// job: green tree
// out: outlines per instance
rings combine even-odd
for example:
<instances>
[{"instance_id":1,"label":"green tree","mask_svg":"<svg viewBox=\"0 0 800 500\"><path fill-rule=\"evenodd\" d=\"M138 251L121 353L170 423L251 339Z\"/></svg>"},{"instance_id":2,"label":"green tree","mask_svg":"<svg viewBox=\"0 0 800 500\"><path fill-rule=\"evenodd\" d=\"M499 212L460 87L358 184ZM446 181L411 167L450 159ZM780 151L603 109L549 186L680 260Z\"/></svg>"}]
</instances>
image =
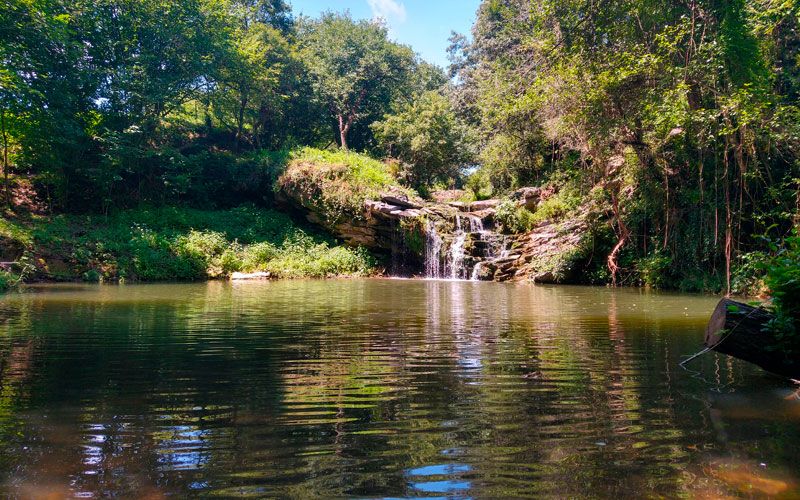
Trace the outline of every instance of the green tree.
<instances>
[{"instance_id":1,"label":"green tree","mask_svg":"<svg viewBox=\"0 0 800 500\"><path fill-rule=\"evenodd\" d=\"M397 112L387 116L381 121L373 123L372 126L379 143L390 157L398 159L402 164L402 179L412 187L421 188L427 187L438 181L445 182L458 178L460 169L471 160L472 141L467 128L457 117L448 99L437 91L427 91L412 102L401 106Z\"/></svg>"},{"instance_id":2,"label":"green tree","mask_svg":"<svg viewBox=\"0 0 800 500\"><path fill-rule=\"evenodd\" d=\"M259 14L261 4L233 3L232 8L232 19L236 20L228 36L229 45L214 73L217 89L209 98L219 119L224 123L232 120L235 137L235 150L239 150L241 142L247 140L260 149L262 130L273 114L281 115L286 101L291 97L288 93L297 72L292 70L298 65L289 42L278 29L260 21L264 16Z\"/></svg>"},{"instance_id":3,"label":"green tree","mask_svg":"<svg viewBox=\"0 0 800 500\"><path fill-rule=\"evenodd\" d=\"M393 100L407 83L415 64L415 56L411 49L388 40L386 28L380 24L368 21L355 21L347 14L324 13L319 20L304 19L300 24L299 36L304 60L307 65L315 93L328 110L337 127L339 144L343 149L348 149L348 135L355 124L368 115L377 113L378 117L388 110Z\"/></svg>"},{"instance_id":4,"label":"green tree","mask_svg":"<svg viewBox=\"0 0 800 500\"><path fill-rule=\"evenodd\" d=\"M608 220L617 238L608 250L611 275L635 274L646 256L657 253L670 263L665 281L674 286L726 288L736 256L760 245L752 236L770 229L776 237L787 232L795 214L800 145L797 98L798 2L691 1L662 3L649 0L545 0L532 4L526 0L486 0L479 9L472 44L454 37L453 69L459 83L459 111L478 126L484 139L479 158L498 189L547 180L551 176L578 176L585 193L594 187L612 215Z\"/></svg>"}]
</instances>

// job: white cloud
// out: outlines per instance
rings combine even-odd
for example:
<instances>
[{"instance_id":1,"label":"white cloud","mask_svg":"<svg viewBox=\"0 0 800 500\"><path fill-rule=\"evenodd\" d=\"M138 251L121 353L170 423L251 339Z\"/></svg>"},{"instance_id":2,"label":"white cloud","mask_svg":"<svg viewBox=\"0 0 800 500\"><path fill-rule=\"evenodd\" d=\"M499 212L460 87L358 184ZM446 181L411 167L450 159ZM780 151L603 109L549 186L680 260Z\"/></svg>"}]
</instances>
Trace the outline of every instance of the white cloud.
<instances>
[{"instance_id":1,"label":"white cloud","mask_svg":"<svg viewBox=\"0 0 800 500\"><path fill-rule=\"evenodd\" d=\"M402 1L394 0L367 0L367 2L372 11L373 17L382 19L388 23L396 22L403 23L406 19L406 10Z\"/></svg>"}]
</instances>

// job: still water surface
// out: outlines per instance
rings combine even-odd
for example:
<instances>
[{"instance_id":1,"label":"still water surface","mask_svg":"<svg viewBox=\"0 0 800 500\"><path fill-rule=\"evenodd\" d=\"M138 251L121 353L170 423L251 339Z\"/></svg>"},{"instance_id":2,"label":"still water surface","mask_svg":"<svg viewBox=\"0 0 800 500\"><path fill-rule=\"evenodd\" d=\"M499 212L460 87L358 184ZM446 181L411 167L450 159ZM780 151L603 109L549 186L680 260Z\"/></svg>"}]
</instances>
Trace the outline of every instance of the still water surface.
<instances>
[{"instance_id":1,"label":"still water surface","mask_svg":"<svg viewBox=\"0 0 800 500\"><path fill-rule=\"evenodd\" d=\"M442 281L337 280L118 286L45 286L0 298L0 494L21 497L147 497L176 496L335 497L437 497L450 498L683 496L701 498L774 495L797 498L800 457L800 405L793 385L731 358L709 353L691 363L692 373L677 366L683 356L699 351L703 328L716 302L714 298L629 290Z\"/></svg>"}]
</instances>

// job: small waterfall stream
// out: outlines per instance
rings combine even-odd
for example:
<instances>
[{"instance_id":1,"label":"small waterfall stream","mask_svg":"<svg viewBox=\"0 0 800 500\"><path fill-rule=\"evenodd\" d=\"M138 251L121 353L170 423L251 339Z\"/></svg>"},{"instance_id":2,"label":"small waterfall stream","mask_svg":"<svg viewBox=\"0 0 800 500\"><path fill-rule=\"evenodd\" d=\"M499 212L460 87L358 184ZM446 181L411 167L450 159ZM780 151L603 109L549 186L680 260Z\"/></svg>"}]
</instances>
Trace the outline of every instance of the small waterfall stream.
<instances>
[{"instance_id":1,"label":"small waterfall stream","mask_svg":"<svg viewBox=\"0 0 800 500\"><path fill-rule=\"evenodd\" d=\"M495 259L506 251L504 239L492 231L486 229L481 218L471 214L455 215L453 231L451 235L444 236L439 233L434 223L429 221L426 227L425 266L425 276L430 279L479 280L482 267L484 263ZM475 243L480 243L480 255L476 256Z\"/></svg>"},{"instance_id":2,"label":"small waterfall stream","mask_svg":"<svg viewBox=\"0 0 800 500\"><path fill-rule=\"evenodd\" d=\"M425 255L425 276L428 278L438 279L442 277L441 268L441 252L444 242L441 236L439 235L433 222L428 221L425 233L426 240Z\"/></svg>"}]
</instances>

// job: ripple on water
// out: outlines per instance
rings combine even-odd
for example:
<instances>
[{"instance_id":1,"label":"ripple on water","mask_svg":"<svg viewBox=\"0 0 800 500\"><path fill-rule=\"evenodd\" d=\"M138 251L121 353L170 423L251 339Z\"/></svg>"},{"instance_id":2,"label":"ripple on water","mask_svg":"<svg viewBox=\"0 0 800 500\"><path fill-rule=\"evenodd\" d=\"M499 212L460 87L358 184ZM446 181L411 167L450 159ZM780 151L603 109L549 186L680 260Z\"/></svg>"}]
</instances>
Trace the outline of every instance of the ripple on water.
<instances>
[{"instance_id":1,"label":"ripple on water","mask_svg":"<svg viewBox=\"0 0 800 500\"><path fill-rule=\"evenodd\" d=\"M2 490L10 496L180 496L470 498L740 495L749 486L765 494L796 494L800 405L790 386L741 363L712 354L696 360L697 377L676 368L681 356L695 352L714 298L622 290L406 280L347 280L255 283L94 287L43 287L33 294L4 296L0 301L4 323L0 324L0 467L7 479Z\"/></svg>"}]
</instances>

